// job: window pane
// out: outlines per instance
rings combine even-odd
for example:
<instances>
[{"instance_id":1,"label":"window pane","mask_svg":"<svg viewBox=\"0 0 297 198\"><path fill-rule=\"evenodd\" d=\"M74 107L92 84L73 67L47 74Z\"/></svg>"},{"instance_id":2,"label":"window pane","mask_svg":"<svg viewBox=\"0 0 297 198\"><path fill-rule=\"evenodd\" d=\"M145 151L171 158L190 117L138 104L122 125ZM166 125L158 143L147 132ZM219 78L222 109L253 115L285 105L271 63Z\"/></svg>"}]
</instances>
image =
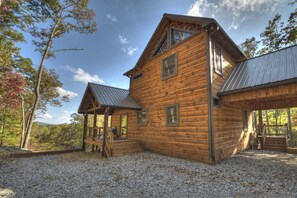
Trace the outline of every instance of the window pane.
<instances>
[{"instance_id":1,"label":"window pane","mask_svg":"<svg viewBox=\"0 0 297 198\"><path fill-rule=\"evenodd\" d=\"M147 112L145 111L141 111L143 112L137 112L137 124L146 124L147 120Z\"/></svg>"},{"instance_id":2,"label":"window pane","mask_svg":"<svg viewBox=\"0 0 297 198\"><path fill-rule=\"evenodd\" d=\"M216 71L220 72L221 74L222 72L222 57L221 48L217 45L215 45L215 67Z\"/></svg>"},{"instance_id":3,"label":"window pane","mask_svg":"<svg viewBox=\"0 0 297 198\"><path fill-rule=\"evenodd\" d=\"M178 123L178 105L175 105L167 107L166 112L167 116L166 120L166 124L169 126L176 126Z\"/></svg>"},{"instance_id":4,"label":"window pane","mask_svg":"<svg viewBox=\"0 0 297 198\"><path fill-rule=\"evenodd\" d=\"M162 71L162 77L164 78L177 74L177 67L176 54L174 54L168 57L163 60Z\"/></svg>"},{"instance_id":5,"label":"window pane","mask_svg":"<svg viewBox=\"0 0 297 198\"><path fill-rule=\"evenodd\" d=\"M187 32L179 30L173 29L172 30L172 45L174 45L184 40L185 39L189 38L192 34L192 33Z\"/></svg>"},{"instance_id":6,"label":"window pane","mask_svg":"<svg viewBox=\"0 0 297 198\"><path fill-rule=\"evenodd\" d=\"M248 129L248 114L247 110L244 110L243 113L243 123L244 121L243 125L243 129L246 130Z\"/></svg>"},{"instance_id":7,"label":"window pane","mask_svg":"<svg viewBox=\"0 0 297 198\"><path fill-rule=\"evenodd\" d=\"M161 44L158 49L154 54L154 56L168 49L167 38L167 33L162 40Z\"/></svg>"}]
</instances>

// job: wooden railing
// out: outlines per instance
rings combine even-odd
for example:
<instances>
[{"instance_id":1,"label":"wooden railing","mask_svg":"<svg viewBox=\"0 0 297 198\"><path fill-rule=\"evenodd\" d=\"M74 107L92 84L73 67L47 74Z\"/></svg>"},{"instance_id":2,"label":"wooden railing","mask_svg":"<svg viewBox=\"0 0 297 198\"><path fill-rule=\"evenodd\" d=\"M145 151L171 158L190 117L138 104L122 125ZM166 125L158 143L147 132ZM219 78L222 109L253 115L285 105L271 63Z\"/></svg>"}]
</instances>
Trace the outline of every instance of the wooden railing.
<instances>
[{"instance_id":1,"label":"wooden railing","mask_svg":"<svg viewBox=\"0 0 297 198\"><path fill-rule=\"evenodd\" d=\"M114 135L111 128L107 128L107 134L105 142L105 155L106 157L110 157L112 154L112 147L113 143Z\"/></svg>"},{"instance_id":2,"label":"wooden railing","mask_svg":"<svg viewBox=\"0 0 297 198\"><path fill-rule=\"evenodd\" d=\"M90 139L94 140L99 139L103 139L104 128L102 127L87 127L87 132L86 139Z\"/></svg>"}]
</instances>

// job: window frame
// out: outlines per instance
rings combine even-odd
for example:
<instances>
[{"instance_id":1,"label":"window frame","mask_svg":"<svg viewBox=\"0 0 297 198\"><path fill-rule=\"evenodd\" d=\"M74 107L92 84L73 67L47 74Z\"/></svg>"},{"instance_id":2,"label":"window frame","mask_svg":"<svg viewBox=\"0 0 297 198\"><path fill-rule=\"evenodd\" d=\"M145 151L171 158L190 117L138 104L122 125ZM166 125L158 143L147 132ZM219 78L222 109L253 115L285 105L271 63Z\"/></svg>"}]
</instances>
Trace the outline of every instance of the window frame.
<instances>
[{"instance_id":1,"label":"window frame","mask_svg":"<svg viewBox=\"0 0 297 198\"><path fill-rule=\"evenodd\" d=\"M185 41L186 40L190 39L195 33L194 31L191 31L179 28L174 27L170 27L170 47L176 46L177 45ZM173 31L175 30L191 34L188 38L186 38L181 41L177 43L173 44Z\"/></svg>"},{"instance_id":2,"label":"window frame","mask_svg":"<svg viewBox=\"0 0 297 198\"><path fill-rule=\"evenodd\" d=\"M177 52L174 53L166 57L162 60L161 75L162 80L165 80L178 75L178 57ZM165 60L171 57L174 56L174 60L175 66L176 68L174 73L173 74L169 74L169 75L165 77L164 74L164 64Z\"/></svg>"},{"instance_id":3,"label":"window frame","mask_svg":"<svg viewBox=\"0 0 297 198\"><path fill-rule=\"evenodd\" d=\"M247 109L243 109L243 129L245 132L248 131L248 117L249 119L248 110Z\"/></svg>"},{"instance_id":4,"label":"window frame","mask_svg":"<svg viewBox=\"0 0 297 198\"><path fill-rule=\"evenodd\" d=\"M174 127L179 126L179 104L174 104L166 106L165 110L166 120L166 127ZM173 107L176 108L176 120L175 118L176 122L174 123L167 123L169 122L168 115L168 109Z\"/></svg>"},{"instance_id":5,"label":"window frame","mask_svg":"<svg viewBox=\"0 0 297 198\"><path fill-rule=\"evenodd\" d=\"M157 47L153 52L151 57L154 57L166 51L170 48L168 40L168 35L167 30L162 36L162 40L161 38L160 43L158 43ZM166 40L167 44L167 49L163 51L158 53L158 52L162 45Z\"/></svg>"},{"instance_id":6,"label":"window frame","mask_svg":"<svg viewBox=\"0 0 297 198\"><path fill-rule=\"evenodd\" d=\"M221 47L221 46L216 43L214 45L214 71L222 76L223 74L223 51ZM220 67L221 71L219 70L216 59L217 55L216 48L218 47L220 50Z\"/></svg>"},{"instance_id":7,"label":"window frame","mask_svg":"<svg viewBox=\"0 0 297 198\"><path fill-rule=\"evenodd\" d=\"M147 109L142 109L144 110L138 111L136 113L136 123L138 126L142 126L147 124L148 120L148 114ZM139 121L138 118L138 114L140 113L144 113L142 112L146 112L146 121L144 123L140 122L137 121Z\"/></svg>"}]
</instances>

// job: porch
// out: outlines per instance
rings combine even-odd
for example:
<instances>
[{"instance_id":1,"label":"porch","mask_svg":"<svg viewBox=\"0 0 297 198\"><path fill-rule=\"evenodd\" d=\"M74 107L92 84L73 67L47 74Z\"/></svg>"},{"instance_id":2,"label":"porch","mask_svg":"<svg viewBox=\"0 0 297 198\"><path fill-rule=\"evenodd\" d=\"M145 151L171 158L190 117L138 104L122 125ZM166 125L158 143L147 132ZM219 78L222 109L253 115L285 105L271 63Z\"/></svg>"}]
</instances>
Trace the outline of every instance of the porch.
<instances>
[{"instance_id":1,"label":"porch","mask_svg":"<svg viewBox=\"0 0 297 198\"><path fill-rule=\"evenodd\" d=\"M122 138L116 137L115 133L112 128L107 128L107 132L105 144L105 148L103 143L104 141L104 127L87 127L87 133L84 139L84 144L87 144L91 146L91 151L94 152L101 152L107 157L124 155L136 152L140 152L144 150L143 149L138 142L134 140L130 140L126 138ZM83 149L86 150L86 148Z\"/></svg>"},{"instance_id":2,"label":"porch","mask_svg":"<svg viewBox=\"0 0 297 198\"><path fill-rule=\"evenodd\" d=\"M137 141L128 139L128 111L140 110L141 108L129 94L129 90L120 89L118 88L89 83L79 108L78 112L84 114L83 144L83 150L87 150L88 147L93 152L101 152L103 157L108 157L128 154L130 153L144 151ZM118 115L114 115L115 111L127 112Z\"/></svg>"}]
</instances>

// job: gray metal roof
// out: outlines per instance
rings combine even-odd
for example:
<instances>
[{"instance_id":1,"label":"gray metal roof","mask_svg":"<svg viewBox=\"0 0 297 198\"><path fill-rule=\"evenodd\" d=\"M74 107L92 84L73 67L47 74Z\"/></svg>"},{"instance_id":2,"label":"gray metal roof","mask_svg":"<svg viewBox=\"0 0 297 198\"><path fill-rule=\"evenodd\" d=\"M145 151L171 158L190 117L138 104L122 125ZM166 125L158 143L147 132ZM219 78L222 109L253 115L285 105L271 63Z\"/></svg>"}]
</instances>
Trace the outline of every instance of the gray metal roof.
<instances>
[{"instance_id":1,"label":"gray metal roof","mask_svg":"<svg viewBox=\"0 0 297 198\"><path fill-rule=\"evenodd\" d=\"M264 55L247 60L240 63L236 65L230 75L225 82L217 94L224 95L237 92L245 91L245 90L261 88L294 82L297 82L297 45L295 45L290 47L277 51Z\"/></svg>"},{"instance_id":2,"label":"gray metal roof","mask_svg":"<svg viewBox=\"0 0 297 198\"><path fill-rule=\"evenodd\" d=\"M102 106L106 106L122 108L139 109L141 109L141 106L137 104L135 100L129 95L129 90L122 89L114 87L107 86L91 83L89 83L91 89L98 103Z\"/></svg>"},{"instance_id":3,"label":"gray metal roof","mask_svg":"<svg viewBox=\"0 0 297 198\"><path fill-rule=\"evenodd\" d=\"M93 95L95 99L102 108L107 107L115 108L128 109L135 109L137 110L142 108L129 94L129 90L121 89L119 88L102 85L91 83L89 83L82 100L79 108L78 111L80 113L86 112L90 107L91 103L90 96Z\"/></svg>"}]
</instances>

